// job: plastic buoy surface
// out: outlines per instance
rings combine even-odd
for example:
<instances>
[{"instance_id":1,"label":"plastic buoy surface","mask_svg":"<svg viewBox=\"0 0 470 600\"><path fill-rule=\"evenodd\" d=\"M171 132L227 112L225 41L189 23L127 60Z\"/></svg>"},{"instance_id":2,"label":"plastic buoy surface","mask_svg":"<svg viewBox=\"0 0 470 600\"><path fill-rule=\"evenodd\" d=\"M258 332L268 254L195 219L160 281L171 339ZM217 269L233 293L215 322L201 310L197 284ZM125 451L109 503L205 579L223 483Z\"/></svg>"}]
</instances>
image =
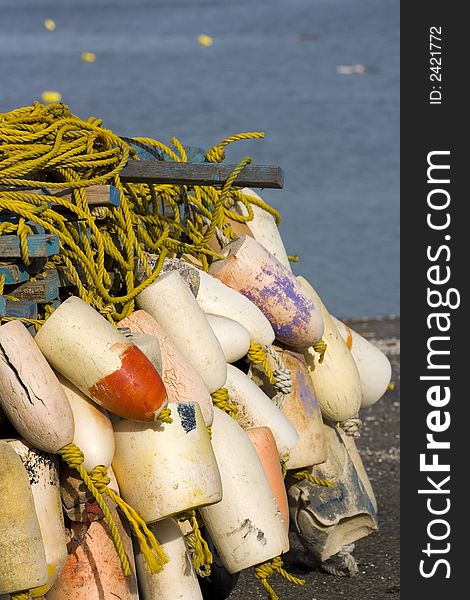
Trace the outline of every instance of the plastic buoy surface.
<instances>
[{"instance_id":1,"label":"plastic buoy surface","mask_svg":"<svg viewBox=\"0 0 470 600\"><path fill-rule=\"evenodd\" d=\"M48 571L43 542L27 473L20 458L15 451L7 442L0 440L0 557L0 594L15 592L40 586L46 584L48 577Z\"/></svg>"},{"instance_id":2,"label":"plastic buoy surface","mask_svg":"<svg viewBox=\"0 0 470 600\"><path fill-rule=\"evenodd\" d=\"M323 321L319 307L289 270L274 257L270 252L254 239L246 236L241 236L225 246L221 253L226 258L213 261L209 269L210 274L247 297L261 310L271 324L278 340L287 345L300 348L307 348L320 340L323 334Z\"/></svg>"},{"instance_id":3,"label":"plastic buoy surface","mask_svg":"<svg viewBox=\"0 0 470 600\"><path fill-rule=\"evenodd\" d=\"M295 445L298 438L298 433L288 419L264 392L244 373L233 365L227 365L227 380L225 386L228 390L230 401L238 406L237 422L245 429L256 427L269 427L275 438L279 456L284 458Z\"/></svg>"},{"instance_id":4,"label":"plastic buoy surface","mask_svg":"<svg viewBox=\"0 0 470 600\"><path fill-rule=\"evenodd\" d=\"M247 435L231 417L215 407L212 431L212 443L220 470L224 494L221 502L200 509L201 516L225 567L231 574L271 559L289 549L288 534L278 506L258 455Z\"/></svg>"},{"instance_id":5,"label":"plastic buoy surface","mask_svg":"<svg viewBox=\"0 0 470 600\"><path fill-rule=\"evenodd\" d=\"M140 600L203 600L197 577L192 564L190 553L187 549L183 535L178 525L171 517L148 526L168 556L169 561L161 572L153 574L149 572L145 559L138 548L135 543L135 555L140 591Z\"/></svg>"},{"instance_id":6,"label":"plastic buoy surface","mask_svg":"<svg viewBox=\"0 0 470 600\"><path fill-rule=\"evenodd\" d=\"M126 327L135 333L142 333L157 338L160 345L161 355L161 374L167 393L169 402L188 402L195 401L199 403L206 426L211 426L213 419L213 408L212 399L207 388L199 374L186 358L178 349L164 330L151 315L142 310L138 310L118 323L118 327Z\"/></svg>"},{"instance_id":7,"label":"plastic buoy surface","mask_svg":"<svg viewBox=\"0 0 470 600\"><path fill-rule=\"evenodd\" d=\"M55 453L73 440L74 424L73 413L67 398L53 371L25 326L19 321L11 321L0 327L0 403L5 413L19 433L35 447L48 452Z\"/></svg>"},{"instance_id":8,"label":"plastic buoy surface","mask_svg":"<svg viewBox=\"0 0 470 600\"><path fill-rule=\"evenodd\" d=\"M141 292L136 299L138 307L151 314L164 330L180 351L198 372L211 393L222 387L226 377L226 362L222 349L205 316L184 280L177 271L161 273L156 281Z\"/></svg>"},{"instance_id":9,"label":"plastic buoy surface","mask_svg":"<svg viewBox=\"0 0 470 600\"><path fill-rule=\"evenodd\" d=\"M274 216L255 204L251 204L251 208L253 212L253 219L247 223L255 239L270 252L290 271L292 271L289 259L285 248L277 225ZM248 211L244 204L238 201L235 205L237 212L243 216L248 216ZM260 196L250 188L245 188L241 190L243 194L262 200Z\"/></svg>"},{"instance_id":10,"label":"plastic buoy surface","mask_svg":"<svg viewBox=\"0 0 470 600\"><path fill-rule=\"evenodd\" d=\"M89 472L98 465L110 467L115 450L114 432L111 422L105 410L98 406L88 398L68 380L59 373L58 378L69 401L74 416L75 428L73 442L80 448L84 455L83 467Z\"/></svg>"},{"instance_id":11,"label":"plastic buoy surface","mask_svg":"<svg viewBox=\"0 0 470 600\"><path fill-rule=\"evenodd\" d=\"M161 378L150 361L138 347L128 342L126 338L102 316L90 306L78 297L72 296L62 303L47 320L36 335L35 340L50 364L97 404L124 418L146 421L155 421L166 404L166 392Z\"/></svg>"},{"instance_id":12,"label":"plastic buoy surface","mask_svg":"<svg viewBox=\"0 0 470 600\"><path fill-rule=\"evenodd\" d=\"M14 449L22 461L28 475L36 513L40 528L43 541L48 569L48 579L46 585L50 588L60 574L65 564L67 557L66 536L59 484L59 471L58 458L54 456L35 449L19 440L7 440Z\"/></svg>"},{"instance_id":13,"label":"plastic buoy surface","mask_svg":"<svg viewBox=\"0 0 470 600\"><path fill-rule=\"evenodd\" d=\"M390 382L392 371L391 364L387 356L378 348L355 331L345 324L332 316L333 320L351 352L359 372L361 382L362 394L361 408L366 408L373 405L376 402L384 395Z\"/></svg>"},{"instance_id":14,"label":"plastic buoy surface","mask_svg":"<svg viewBox=\"0 0 470 600\"><path fill-rule=\"evenodd\" d=\"M222 497L222 486L219 471L207 430L198 404L193 402L185 404L170 403L172 423L150 424L123 420L114 425L116 445L116 450L112 465L119 485L122 497L139 513L146 522L150 523L184 511L220 501Z\"/></svg>"},{"instance_id":15,"label":"plastic buoy surface","mask_svg":"<svg viewBox=\"0 0 470 600\"><path fill-rule=\"evenodd\" d=\"M303 352L310 374L314 390L324 417L333 422L341 422L357 415L361 405L361 382L358 370L353 358L330 315L313 287L302 277L297 278L320 307L323 316L324 328L324 334L323 338L327 345L323 361L320 362L319 354L311 347Z\"/></svg>"}]
</instances>

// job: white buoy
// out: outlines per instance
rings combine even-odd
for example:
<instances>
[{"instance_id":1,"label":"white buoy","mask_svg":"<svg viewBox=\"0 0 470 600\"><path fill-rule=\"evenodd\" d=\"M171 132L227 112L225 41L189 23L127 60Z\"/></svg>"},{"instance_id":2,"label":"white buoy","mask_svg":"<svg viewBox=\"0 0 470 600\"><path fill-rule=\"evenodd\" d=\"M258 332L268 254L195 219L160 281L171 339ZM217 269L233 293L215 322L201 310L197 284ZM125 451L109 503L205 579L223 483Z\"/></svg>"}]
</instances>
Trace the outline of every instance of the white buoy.
<instances>
[{"instance_id":1,"label":"white buoy","mask_svg":"<svg viewBox=\"0 0 470 600\"><path fill-rule=\"evenodd\" d=\"M73 440L74 423L72 410L64 392L54 373L27 329L20 321L11 321L0 327L0 403L5 413L18 432L35 447L47 452L55 453Z\"/></svg>"},{"instance_id":2,"label":"white buoy","mask_svg":"<svg viewBox=\"0 0 470 600\"><path fill-rule=\"evenodd\" d=\"M221 474L224 492L223 501L199 510L211 538L226 569L231 573L262 563L275 557L288 550L289 546L288 534L262 465L254 447L247 435L230 416L216 408L212 430L212 442Z\"/></svg>"},{"instance_id":3,"label":"white buoy","mask_svg":"<svg viewBox=\"0 0 470 600\"><path fill-rule=\"evenodd\" d=\"M290 271L292 271L289 259L278 228L274 216L262 208L254 204L250 204L253 214L253 219L247 223L253 235L254 239L267 249L274 256ZM242 202L238 201L235 204L235 208L238 213L243 216L248 216L248 211ZM245 188L240 191L246 195L262 200L260 196L250 188Z\"/></svg>"},{"instance_id":4,"label":"white buoy","mask_svg":"<svg viewBox=\"0 0 470 600\"><path fill-rule=\"evenodd\" d=\"M257 305L272 325L277 339L283 343L297 348L307 348L320 340L323 334L323 322L320 309L292 273L277 260L273 255L254 239L246 236L240 237L226 245L221 253L226 259L213 261L209 269L210 274L244 295Z\"/></svg>"},{"instance_id":5,"label":"white buoy","mask_svg":"<svg viewBox=\"0 0 470 600\"><path fill-rule=\"evenodd\" d=\"M294 427L288 419L266 394L243 372L232 365L227 366L227 380L224 387L228 390L230 401L238 407L237 421L244 429L267 426L271 429L275 439L280 457L287 456L298 440L298 435Z\"/></svg>"},{"instance_id":6,"label":"white buoy","mask_svg":"<svg viewBox=\"0 0 470 600\"><path fill-rule=\"evenodd\" d=\"M113 467L123 499L135 509L146 522L150 523L184 511L220 501L222 497L222 489L219 471L207 430L198 403L176 404L170 403L173 423L149 424L123 420L114 425L116 445Z\"/></svg>"},{"instance_id":7,"label":"white buoy","mask_svg":"<svg viewBox=\"0 0 470 600\"><path fill-rule=\"evenodd\" d=\"M181 260L175 259L165 260L164 269L169 270L178 270L194 294L199 305L204 313L221 315L231 319L243 325L249 332L252 341L265 345L271 345L275 338L275 334L271 325L260 309L247 298L209 274Z\"/></svg>"},{"instance_id":8,"label":"white buoy","mask_svg":"<svg viewBox=\"0 0 470 600\"><path fill-rule=\"evenodd\" d=\"M222 387L226 377L226 364L223 352L210 326L190 290L178 272L167 272L159 275L156 281L141 292L136 299L138 307L146 311L157 321L180 351L198 372L211 393Z\"/></svg>"},{"instance_id":9,"label":"white buoy","mask_svg":"<svg viewBox=\"0 0 470 600\"><path fill-rule=\"evenodd\" d=\"M151 315L142 310L138 310L119 322L117 326L129 328L134 334L140 332L149 335L158 339L160 345L162 365L161 374L166 389L169 402L197 402L201 409L205 424L211 426L213 419L213 406L212 399L207 388L199 374L186 358L178 349L164 330Z\"/></svg>"},{"instance_id":10,"label":"white buoy","mask_svg":"<svg viewBox=\"0 0 470 600\"><path fill-rule=\"evenodd\" d=\"M207 319L222 348L227 363L233 363L245 356L249 350L250 344L250 335L244 326L234 320L220 315L206 314Z\"/></svg>"},{"instance_id":11,"label":"white buoy","mask_svg":"<svg viewBox=\"0 0 470 600\"><path fill-rule=\"evenodd\" d=\"M327 347L323 362L319 363L319 355L312 346L303 352L308 366L314 390L324 417L333 422L340 422L350 418L356 416L361 405L361 383L359 373L353 358L331 317L313 287L302 277L297 278L320 307L322 312L325 330L323 337Z\"/></svg>"},{"instance_id":12,"label":"white buoy","mask_svg":"<svg viewBox=\"0 0 470 600\"><path fill-rule=\"evenodd\" d=\"M180 529L172 517L158 522L150 524L149 528L158 540L161 546L168 556L169 561L160 573L151 574L137 544L135 544L135 555L139 584L141 600L203 600L197 577L192 564L191 557Z\"/></svg>"},{"instance_id":13,"label":"white buoy","mask_svg":"<svg viewBox=\"0 0 470 600\"><path fill-rule=\"evenodd\" d=\"M61 573L67 559L66 535L61 500L59 482L58 459L51 455L35 449L20 441L11 439L7 441L21 459L28 475L36 513L38 520L45 552L48 572L48 578L45 585L50 588Z\"/></svg>"},{"instance_id":14,"label":"white buoy","mask_svg":"<svg viewBox=\"0 0 470 600\"><path fill-rule=\"evenodd\" d=\"M58 378L67 397L73 412L75 424L73 443L80 448L84 455L83 466L88 473L97 465L110 466L113 458L115 446L114 435L112 424L105 410L98 406L90 400L77 388L61 374L57 374Z\"/></svg>"},{"instance_id":15,"label":"white buoy","mask_svg":"<svg viewBox=\"0 0 470 600\"><path fill-rule=\"evenodd\" d=\"M0 558L0 594L6 594L26 590L44 585L48 579L48 567L39 524L35 509L27 472L20 458L12 447L6 442L0 439Z\"/></svg>"},{"instance_id":16,"label":"white buoy","mask_svg":"<svg viewBox=\"0 0 470 600\"><path fill-rule=\"evenodd\" d=\"M355 331L338 319L332 318L354 359L360 375L362 394L361 408L366 408L373 405L384 395L391 380L392 369L390 361L382 351Z\"/></svg>"},{"instance_id":17,"label":"white buoy","mask_svg":"<svg viewBox=\"0 0 470 600\"><path fill-rule=\"evenodd\" d=\"M127 341L125 337L102 316L78 297L72 296L60 305L47 320L36 335L35 340L52 367L61 373L85 394L102 407L124 418L146 421L155 421L166 404L166 394L162 380L149 360L140 349Z\"/></svg>"}]
</instances>

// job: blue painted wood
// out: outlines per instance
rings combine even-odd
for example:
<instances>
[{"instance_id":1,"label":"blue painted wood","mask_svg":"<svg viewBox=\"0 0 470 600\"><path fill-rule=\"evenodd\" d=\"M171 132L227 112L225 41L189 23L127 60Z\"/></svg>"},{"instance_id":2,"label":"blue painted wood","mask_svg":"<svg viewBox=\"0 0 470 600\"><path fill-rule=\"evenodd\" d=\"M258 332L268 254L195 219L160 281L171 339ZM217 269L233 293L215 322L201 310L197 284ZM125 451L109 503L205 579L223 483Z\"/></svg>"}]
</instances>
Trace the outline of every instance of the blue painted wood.
<instances>
[{"instance_id":1,"label":"blue painted wood","mask_svg":"<svg viewBox=\"0 0 470 600\"><path fill-rule=\"evenodd\" d=\"M34 234L27 236L28 250L30 257L41 257L54 255L59 253L59 238L57 235L49 234ZM7 234L7 235L0 235L0 257L21 257L20 244L19 236Z\"/></svg>"},{"instance_id":2,"label":"blue painted wood","mask_svg":"<svg viewBox=\"0 0 470 600\"><path fill-rule=\"evenodd\" d=\"M25 265L21 263L17 264L13 264L0 266L0 275L5 277L4 283L7 285L9 284L22 283L29 279L29 274L27 269Z\"/></svg>"},{"instance_id":3,"label":"blue painted wood","mask_svg":"<svg viewBox=\"0 0 470 600\"><path fill-rule=\"evenodd\" d=\"M0 295L0 316L2 316L6 314L6 301L3 295Z\"/></svg>"},{"instance_id":4,"label":"blue painted wood","mask_svg":"<svg viewBox=\"0 0 470 600\"><path fill-rule=\"evenodd\" d=\"M17 317L32 319L37 319L38 315L38 306L36 302L27 300L22 301L18 301L6 300L6 316Z\"/></svg>"},{"instance_id":5,"label":"blue painted wood","mask_svg":"<svg viewBox=\"0 0 470 600\"><path fill-rule=\"evenodd\" d=\"M45 277L36 281L29 281L20 285L12 290L8 291L8 294L22 300L30 300L39 303L47 303L59 298L59 285L60 285L58 272L55 270L49 270Z\"/></svg>"}]
</instances>

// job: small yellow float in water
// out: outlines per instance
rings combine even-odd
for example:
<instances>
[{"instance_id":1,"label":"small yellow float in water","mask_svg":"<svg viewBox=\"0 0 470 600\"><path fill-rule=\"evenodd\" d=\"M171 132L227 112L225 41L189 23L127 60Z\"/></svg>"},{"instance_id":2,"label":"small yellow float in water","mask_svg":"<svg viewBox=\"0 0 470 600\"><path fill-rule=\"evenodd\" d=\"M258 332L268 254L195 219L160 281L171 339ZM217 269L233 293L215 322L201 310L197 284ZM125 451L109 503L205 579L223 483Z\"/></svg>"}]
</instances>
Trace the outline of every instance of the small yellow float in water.
<instances>
[{"instance_id":1,"label":"small yellow float in water","mask_svg":"<svg viewBox=\"0 0 470 600\"><path fill-rule=\"evenodd\" d=\"M44 27L49 31L54 31L56 28L56 22L51 19L45 19L44 22Z\"/></svg>"},{"instance_id":2,"label":"small yellow float in water","mask_svg":"<svg viewBox=\"0 0 470 600\"><path fill-rule=\"evenodd\" d=\"M211 46L213 43L213 39L211 36L204 34L200 34L197 39L198 39L198 43L203 46Z\"/></svg>"},{"instance_id":3,"label":"small yellow float in water","mask_svg":"<svg viewBox=\"0 0 470 600\"><path fill-rule=\"evenodd\" d=\"M96 61L96 55L92 52L83 52L81 56L82 61L91 63Z\"/></svg>"},{"instance_id":4,"label":"small yellow float in water","mask_svg":"<svg viewBox=\"0 0 470 600\"><path fill-rule=\"evenodd\" d=\"M54 103L59 102L62 100L62 96L59 92L55 91L47 90L41 94L41 99L46 103Z\"/></svg>"}]
</instances>

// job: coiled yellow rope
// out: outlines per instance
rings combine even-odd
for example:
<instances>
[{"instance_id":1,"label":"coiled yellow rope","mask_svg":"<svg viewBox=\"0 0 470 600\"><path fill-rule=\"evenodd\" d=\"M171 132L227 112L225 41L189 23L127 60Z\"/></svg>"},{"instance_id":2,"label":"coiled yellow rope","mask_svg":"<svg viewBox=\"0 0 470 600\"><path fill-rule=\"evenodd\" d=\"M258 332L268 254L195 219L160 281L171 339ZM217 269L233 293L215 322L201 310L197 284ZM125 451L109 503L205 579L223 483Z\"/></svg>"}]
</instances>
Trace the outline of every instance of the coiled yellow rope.
<instances>
[{"instance_id":1,"label":"coiled yellow rope","mask_svg":"<svg viewBox=\"0 0 470 600\"><path fill-rule=\"evenodd\" d=\"M269 363L268 355L262 345L254 342L250 342L250 346L248 351L247 356L248 361L254 364L259 365L263 368L267 375L270 383L273 384L277 381L272 370Z\"/></svg>"},{"instance_id":2,"label":"coiled yellow rope","mask_svg":"<svg viewBox=\"0 0 470 600\"><path fill-rule=\"evenodd\" d=\"M107 468L102 465L97 465L90 473L90 479L99 493L108 495L118 506L129 522L138 541L141 552L145 558L151 574L160 572L168 561L168 557L145 522L136 511L119 496L115 491L108 487L110 480L107 473Z\"/></svg>"},{"instance_id":3,"label":"coiled yellow rope","mask_svg":"<svg viewBox=\"0 0 470 600\"><path fill-rule=\"evenodd\" d=\"M189 521L192 528L192 532L184 536L188 547L191 553L192 561L195 571L200 577L208 577L211 573L211 566L213 562L213 556L206 541L203 537L200 530L195 510L180 513L177 518L180 521Z\"/></svg>"},{"instance_id":4,"label":"coiled yellow rope","mask_svg":"<svg viewBox=\"0 0 470 600\"><path fill-rule=\"evenodd\" d=\"M211 394L212 400L214 405L225 412L230 416L235 419L238 413L238 406L234 403L230 402L229 394L227 388L220 388Z\"/></svg>"},{"instance_id":5,"label":"coiled yellow rope","mask_svg":"<svg viewBox=\"0 0 470 600\"><path fill-rule=\"evenodd\" d=\"M283 567L283 562L280 555L269 561L255 567L254 568L254 576L259 579L263 587L266 591L270 600L279 600L278 595L268 581L268 578L277 573L288 581L297 585L305 585L305 580L296 577L289 574Z\"/></svg>"},{"instance_id":6,"label":"coiled yellow rope","mask_svg":"<svg viewBox=\"0 0 470 600\"><path fill-rule=\"evenodd\" d=\"M332 487L333 485L332 483L326 480L321 479L314 476L306 470L301 470L303 471L298 471L292 474L293 478L300 480L304 479L313 483L320 486L327 487Z\"/></svg>"},{"instance_id":7,"label":"coiled yellow rope","mask_svg":"<svg viewBox=\"0 0 470 600\"><path fill-rule=\"evenodd\" d=\"M39 600L44 600L44 595L51 587L47 585L42 585L42 586L35 588L28 591L24 591L18 592L14 594L11 594L11 600L32 600L30 599Z\"/></svg>"},{"instance_id":8,"label":"coiled yellow rope","mask_svg":"<svg viewBox=\"0 0 470 600\"><path fill-rule=\"evenodd\" d=\"M174 421L171 417L171 409L168 407L164 407L161 411L158 416L158 420L159 420L165 423L170 424Z\"/></svg>"},{"instance_id":9,"label":"coiled yellow rope","mask_svg":"<svg viewBox=\"0 0 470 600\"><path fill-rule=\"evenodd\" d=\"M50 267L64 272L82 299L92 305L113 323L134 311L134 298L157 278L167 254L190 254L199 259L207 270L210 259L221 257L207 246L213 232L224 227L230 212L227 208L235 197L247 203L258 202L235 188L237 175L251 159L242 160L221 190L210 186L194 187L190 202L187 194L188 186L166 185L122 184L119 173L128 161L138 159L136 152L128 143L103 127L100 120L92 118L82 121L61 104L36 104L0 115L0 213L12 215L16 218L0 224L0 234L15 234L19 237L22 263L30 264L27 236L36 232L36 226L60 238L60 254L50 261ZM119 197L119 206L92 208L88 205L86 187L112 184ZM172 160L184 162L188 158L184 147L176 138L172 139L173 148L149 138L136 138L135 142L159 149ZM213 160L223 152L223 148L237 140L263 137L260 132L232 135L207 153ZM106 268L110 263L120 276L121 286L119 293L111 293L111 280ZM140 262L148 278L136 286L134 270L136 259ZM148 265L144 252L157 253L160 259L152 272ZM42 194L45 189L55 192L67 192L70 199ZM35 325L40 326L46 315L43 306ZM165 206L172 209L168 215Z\"/></svg>"}]
</instances>

